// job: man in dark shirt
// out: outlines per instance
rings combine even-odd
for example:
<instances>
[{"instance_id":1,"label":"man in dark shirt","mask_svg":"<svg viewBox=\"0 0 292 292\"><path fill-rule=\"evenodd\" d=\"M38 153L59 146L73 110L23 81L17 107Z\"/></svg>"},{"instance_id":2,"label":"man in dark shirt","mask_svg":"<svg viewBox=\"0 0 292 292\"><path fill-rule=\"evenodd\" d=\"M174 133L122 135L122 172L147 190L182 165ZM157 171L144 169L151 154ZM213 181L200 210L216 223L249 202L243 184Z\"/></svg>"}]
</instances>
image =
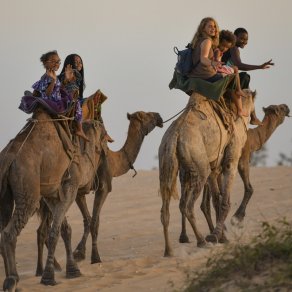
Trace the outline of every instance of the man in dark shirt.
<instances>
[{"instance_id":1,"label":"man in dark shirt","mask_svg":"<svg viewBox=\"0 0 292 292\"><path fill-rule=\"evenodd\" d=\"M242 28L237 28L234 32L234 33L236 37L236 42L235 46L230 49L226 52L224 54L222 58L222 61L228 65L229 64L235 66L237 66L239 70L244 71L248 71L260 69L264 69L271 68L269 67L275 64L273 62L272 64L272 59L260 65L252 65L246 64L241 61L239 48L243 49L247 44L248 42L248 33L246 29ZM242 89L247 88L249 88L250 75L245 72L241 72L240 75L239 73L240 77L241 85Z\"/></svg>"}]
</instances>

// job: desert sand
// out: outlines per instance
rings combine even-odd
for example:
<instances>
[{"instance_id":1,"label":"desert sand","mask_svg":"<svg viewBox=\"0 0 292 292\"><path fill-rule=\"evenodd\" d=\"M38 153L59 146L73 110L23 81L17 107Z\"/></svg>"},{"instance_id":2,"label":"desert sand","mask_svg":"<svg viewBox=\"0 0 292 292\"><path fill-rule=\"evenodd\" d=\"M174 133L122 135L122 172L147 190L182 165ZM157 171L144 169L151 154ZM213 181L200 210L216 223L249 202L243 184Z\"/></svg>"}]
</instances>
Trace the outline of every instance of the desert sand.
<instances>
[{"instance_id":1,"label":"desert sand","mask_svg":"<svg viewBox=\"0 0 292 292\"><path fill-rule=\"evenodd\" d=\"M23 291L102 291L106 292L115 291L166 291L181 290L185 283L187 272L195 271L204 267L207 259L221 244L202 249L197 248L194 235L188 225L188 232L191 243L187 244L179 244L178 239L180 232L180 215L177 201L172 201L171 206L170 236L175 255L171 258L163 258L164 242L162 227L160 220L161 199L158 191L159 187L158 170L146 171L141 170L136 177L132 178L132 172L113 180L113 190L109 195L102 209L98 243L102 263L90 265L91 237L87 243L87 252L86 259L78 264L83 275L75 279L65 279L65 257L64 244L60 238L55 255L64 270L56 273L57 286L47 287L40 284L40 278L35 276L37 250L36 241L36 231L39 222L36 216L32 217L18 239L16 257L20 279L18 287ZM292 220L292 167L273 167L271 168L251 168L251 179L255 192L248 206L246 218L241 228L235 228L230 223L230 219L237 207L243 194L243 185L238 175L236 178L231 198L232 206L226 222L228 230L227 235L230 241L247 241L259 232L262 221L272 221L285 216L288 220ZM75 203L68 212L67 217L73 229L73 249L81 237L83 226L81 215ZM207 235L208 228L199 206L201 201L201 196L195 206L197 221L202 232ZM0 260L0 286L1 288L5 274L2 257ZM93 194L87 196L88 205L92 206Z\"/></svg>"}]
</instances>

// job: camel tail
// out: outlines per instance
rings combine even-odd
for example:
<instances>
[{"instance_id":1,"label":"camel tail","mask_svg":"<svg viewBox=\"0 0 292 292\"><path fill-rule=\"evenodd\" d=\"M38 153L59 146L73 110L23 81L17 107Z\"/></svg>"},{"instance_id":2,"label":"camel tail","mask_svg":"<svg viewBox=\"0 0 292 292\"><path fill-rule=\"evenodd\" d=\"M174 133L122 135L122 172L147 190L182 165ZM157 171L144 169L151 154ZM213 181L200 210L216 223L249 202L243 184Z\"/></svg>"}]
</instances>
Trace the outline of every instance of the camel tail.
<instances>
[{"instance_id":1,"label":"camel tail","mask_svg":"<svg viewBox=\"0 0 292 292\"><path fill-rule=\"evenodd\" d=\"M177 199L179 198L177 186L178 164L178 159L176 153L176 142L171 141L171 143L162 140L159 150L159 167L160 189L160 195L164 198L171 198Z\"/></svg>"}]
</instances>

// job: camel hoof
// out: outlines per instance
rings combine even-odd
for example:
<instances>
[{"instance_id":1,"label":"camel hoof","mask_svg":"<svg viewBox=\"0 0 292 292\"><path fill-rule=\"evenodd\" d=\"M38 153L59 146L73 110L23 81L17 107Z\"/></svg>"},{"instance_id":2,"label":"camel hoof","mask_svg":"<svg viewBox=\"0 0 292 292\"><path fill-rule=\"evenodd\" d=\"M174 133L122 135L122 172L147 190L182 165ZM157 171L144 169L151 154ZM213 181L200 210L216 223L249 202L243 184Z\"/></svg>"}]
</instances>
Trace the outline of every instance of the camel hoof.
<instances>
[{"instance_id":1,"label":"camel hoof","mask_svg":"<svg viewBox=\"0 0 292 292\"><path fill-rule=\"evenodd\" d=\"M37 268L35 275L37 277L38 277L42 276L43 272L43 269Z\"/></svg>"},{"instance_id":2,"label":"camel hoof","mask_svg":"<svg viewBox=\"0 0 292 292\"><path fill-rule=\"evenodd\" d=\"M182 243L190 243L188 236L185 234L181 234L179 238L179 242Z\"/></svg>"},{"instance_id":3,"label":"camel hoof","mask_svg":"<svg viewBox=\"0 0 292 292\"><path fill-rule=\"evenodd\" d=\"M54 278L54 271L52 267L48 268L46 267L42 275L42 277L40 283L47 286L53 286L57 284L57 283Z\"/></svg>"},{"instance_id":4,"label":"camel hoof","mask_svg":"<svg viewBox=\"0 0 292 292\"><path fill-rule=\"evenodd\" d=\"M197 247L202 248L206 247L207 243L205 240L201 240L197 242Z\"/></svg>"},{"instance_id":5,"label":"camel hoof","mask_svg":"<svg viewBox=\"0 0 292 292\"><path fill-rule=\"evenodd\" d=\"M98 253L99 252L95 253L92 253L91 260L91 264L100 263L102 262Z\"/></svg>"},{"instance_id":6,"label":"camel hoof","mask_svg":"<svg viewBox=\"0 0 292 292\"><path fill-rule=\"evenodd\" d=\"M165 250L164 255L164 257L173 257L173 253L172 250Z\"/></svg>"},{"instance_id":7,"label":"camel hoof","mask_svg":"<svg viewBox=\"0 0 292 292\"><path fill-rule=\"evenodd\" d=\"M84 260L85 258L85 251L82 251L77 249L73 252L73 256L75 260L79 262L80 261Z\"/></svg>"},{"instance_id":8,"label":"camel hoof","mask_svg":"<svg viewBox=\"0 0 292 292\"><path fill-rule=\"evenodd\" d=\"M225 235L222 235L220 239L219 238L219 243L225 244L230 242L229 241Z\"/></svg>"},{"instance_id":9,"label":"camel hoof","mask_svg":"<svg viewBox=\"0 0 292 292\"><path fill-rule=\"evenodd\" d=\"M79 269L76 265L71 265L73 266L67 266L66 269L66 278L71 279L76 278L81 276L81 273Z\"/></svg>"},{"instance_id":10,"label":"camel hoof","mask_svg":"<svg viewBox=\"0 0 292 292\"><path fill-rule=\"evenodd\" d=\"M231 219L231 224L234 226L242 228L243 226L243 221L244 217L233 216Z\"/></svg>"},{"instance_id":11,"label":"camel hoof","mask_svg":"<svg viewBox=\"0 0 292 292\"><path fill-rule=\"evenodd\" d=\"M18 282L16 278L14 277L9 277L5 279L3 285L3 291L13 292L16 291L17 282Z\"/></svg>"},{"instance_id":12,"label":"camel hoof","mask_svg":"<svg viewBox=\"0 0 292 292\"><path fill-rule=\"evenodd\" d=\"M41 279L40 283L47 286L53 286L57 285L57 283L54 278L47 278L43 276Z\"/></svg>"},{"instance_id":13,"label":"camel hoof","mask_svg":"<svg viewBox=\"0 0 292 292\"><path fill-rule=\"evenodd\" d=\"M216 244L218 243L218 239L217 235L213 234L209 234L211 235L206 236L206 241L209 242Z\"/></svg>"}]
</instances>

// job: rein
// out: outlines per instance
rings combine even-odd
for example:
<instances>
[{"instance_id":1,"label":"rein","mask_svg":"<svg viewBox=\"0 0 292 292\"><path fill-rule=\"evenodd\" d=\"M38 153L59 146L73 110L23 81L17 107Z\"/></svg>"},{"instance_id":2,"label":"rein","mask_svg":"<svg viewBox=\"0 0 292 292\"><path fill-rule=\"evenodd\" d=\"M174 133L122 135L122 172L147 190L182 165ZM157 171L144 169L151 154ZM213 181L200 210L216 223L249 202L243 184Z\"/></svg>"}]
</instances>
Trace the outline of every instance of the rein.
<instances>
[{"instance_id":1,"label":"rein","mask_svg":"<svg viewBox=\"0 0 292 292\"><path fill-rule=\"evenodd\" d=\"M165 123L171 120L177 116L188 108L188 106L187 106L184 108L176 114L170 118L162 122Z\"/></svg>"}]
</instances>

